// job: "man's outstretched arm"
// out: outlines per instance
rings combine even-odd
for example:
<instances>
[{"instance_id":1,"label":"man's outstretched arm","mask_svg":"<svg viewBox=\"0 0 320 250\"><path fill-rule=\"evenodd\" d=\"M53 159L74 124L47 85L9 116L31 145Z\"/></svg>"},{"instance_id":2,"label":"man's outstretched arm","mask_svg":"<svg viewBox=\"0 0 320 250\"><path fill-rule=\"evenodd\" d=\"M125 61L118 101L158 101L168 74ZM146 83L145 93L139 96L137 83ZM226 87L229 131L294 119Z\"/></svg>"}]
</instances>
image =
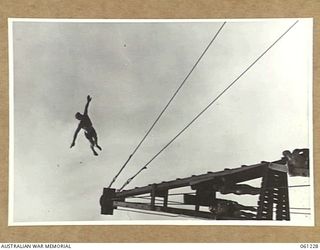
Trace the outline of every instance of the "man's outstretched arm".
<instances>
[{"instance_id":1,"label":"man's outstretched arm","mask_svg":"<svg viewBox=\"0 0 320 250\"><path fill-rule=\"evenodd\" d=\"M78 134L81 129L81 128L82 127L78 126L74 134L73 140L71 145L70 148L72 148L75 144L76 139Z\"/></svg>"},{"instance_id":2,"label":"man's outstretched arm","mask_svg":"<svg viewBox=\"0 0 320 250\"><path fill-rule=\"evenodd\" d=\"M85 115L89 114L88 113L88 110L89 104L92 99L89 94L87 97L87 103L85 107L84 114Z\"/></svg>"}]
</instances>

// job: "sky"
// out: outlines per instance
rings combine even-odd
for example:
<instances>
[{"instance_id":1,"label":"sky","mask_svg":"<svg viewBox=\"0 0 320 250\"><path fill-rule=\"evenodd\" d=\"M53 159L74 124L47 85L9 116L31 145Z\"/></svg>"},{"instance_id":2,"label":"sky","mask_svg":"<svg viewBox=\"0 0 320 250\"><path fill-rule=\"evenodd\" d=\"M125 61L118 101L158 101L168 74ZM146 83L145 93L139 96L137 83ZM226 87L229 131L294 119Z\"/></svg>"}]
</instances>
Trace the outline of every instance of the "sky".
<instances>
[{"instance_id":1,"label":"sky","mask_svg":"<svg viewBox=\"0 0 320 250\"><path fill-rule=\"evenodd\" d=\"M12 37L13 51L14 116L14 162L13 170L14 189L13 194L13 222L100 221L154 219L159 217L127 212L116 211L114 216L100 216L99 199L103 191L132 152L197 60L221 25L223 21L207 22L70 22L20 21L13 21ZM127 188L131 188L194 175L257 163L263 160L274 161L282 158L282 151L298 148L310 148L309 131L310 112L308 108L312 77L312 28L310 20L301 19L298 24L186 131L142 172ZM150 159L228 85L238 76L296 20L290 19L271 19L242 22L229 20L176 97L113 186L118 188ZM93 97L88 112L98 135L99 143L103 148L99 156L93 156L82 130L78 136L75 147L70 149L74 131L78 124L74 117L75 112L83 112L88 93ZM309 183L308 179L295 178L288 181ZM310 197L306 195L306 207L311 204Z\"/></svg>"}]
</instances>

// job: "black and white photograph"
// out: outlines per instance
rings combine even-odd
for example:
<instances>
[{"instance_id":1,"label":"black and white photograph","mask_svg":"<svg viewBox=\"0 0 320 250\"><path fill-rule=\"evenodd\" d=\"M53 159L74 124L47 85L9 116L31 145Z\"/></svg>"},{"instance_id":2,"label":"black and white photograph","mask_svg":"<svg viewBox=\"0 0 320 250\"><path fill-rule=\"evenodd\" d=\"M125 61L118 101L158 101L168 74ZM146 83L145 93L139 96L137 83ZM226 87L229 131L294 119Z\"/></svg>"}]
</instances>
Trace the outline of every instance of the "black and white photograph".
<instances>
[{"instance_id":1,"label":"black and white photograph","mask_svg":"<svg viewBox=\"0 0 320 250\"><path fill-rule=\"evenodd\" d=\"M312 119L312 74L313 18L245 19L157 19L109 19L44 19L10 18L9 23L9 74L10 118L9 167L9 226L40 225L145 225L253 225L314 226L313 132Z\"/></svg>"}]
</instances>

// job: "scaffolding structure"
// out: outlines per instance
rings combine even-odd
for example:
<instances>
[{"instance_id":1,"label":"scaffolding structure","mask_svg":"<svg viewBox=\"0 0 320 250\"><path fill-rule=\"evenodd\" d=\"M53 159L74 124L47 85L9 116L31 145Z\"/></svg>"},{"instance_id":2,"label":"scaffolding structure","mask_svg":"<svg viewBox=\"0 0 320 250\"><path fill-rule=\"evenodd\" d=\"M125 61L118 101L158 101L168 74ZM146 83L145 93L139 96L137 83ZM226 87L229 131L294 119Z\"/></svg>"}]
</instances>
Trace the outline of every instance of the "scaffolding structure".
<instances>
[{"instance_id":1,"label":"scaffolding structure","mask_svg":"<svg viewBox=\"0 0 320 250\"><path fill-rule=\"evenodd\" d=\"M244 165L238 168L232 169L226 169L216 172L208 172L205 174L156 183L141 187L121 191L111 188L104 188L103 193L100 199L101 210L101 214L108 215L112 215L115 209L120 207L141 210L145 210L180 215L190 216L196 218L201 218L217 220L290 220L288 185L288 164L291 164L290 169L299 169L301 176L309 176L309 165L308 154L303 154L296 150L290 155L294 157L304 157L304 160L296 161L300 164L295 165L285 156L278 161L270 162L264 161L254 165ZM217 192L223 195L230 194L243 195L245 194L258 196L258 203L256 207L242 205L235 201L217 198ZM194 193L187 193L183 194L183 201L180 205L189 205L182 208L170 205L172 204L167 200L172 190L184 187L190 187ZM150 195L150 202L133 202L129 199L141 196L141 195ZM253 180L261 178L261 187L255 187L242 183ZM204 210L203 207L208 208Z\"/></svg>"}]
</instances>

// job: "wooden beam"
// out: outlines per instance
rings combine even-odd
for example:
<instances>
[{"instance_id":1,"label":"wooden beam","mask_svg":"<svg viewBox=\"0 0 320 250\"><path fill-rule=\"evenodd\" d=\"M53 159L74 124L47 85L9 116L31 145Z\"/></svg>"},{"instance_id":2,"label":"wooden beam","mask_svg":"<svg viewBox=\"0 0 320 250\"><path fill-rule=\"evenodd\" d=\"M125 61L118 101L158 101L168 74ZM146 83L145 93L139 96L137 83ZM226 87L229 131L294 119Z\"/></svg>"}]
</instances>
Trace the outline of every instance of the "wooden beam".
<instances>
[{"instance_id":1,"label":"wooden beam","mask_svg":"<svg viewBox=\"0 0 320 250\"><path fill-rule=\"evenodd\" d=\"M216 220L216 216L210 212L198 211L191 210L178 208L169 207L155 206L153 207L149 204L140 203L130 202L115 201L114 204L115 206L136 209L141 210L152 211L168 213L173 214L184 215L194 217L210 219Z\"/></svg>"},{"instance_id":2,"label":"wooden beam","mask_svg":"<svg viewBox=\"0 0 320 250\"><path fill-rule=\"evenodd\" d=\"M269 164L268 162L264 162L257 164L234 169L230 169L222 171L211 173L204 174L190 177L178 179L166 182L156 183L157 191L160 191L177 188L194 185L198 185L202 184L206 182L213 182L220 178L231 179L235 183L242 182L247 180L251 180L257 178L262 177L262 174ZM139 187L128 190L124 190L120 192L116 192L115 196L118 198L123 197L128 197L142 194L151 193L152 189L152 185L147 185L149 186Z\"/></svg>"}]
</instances>

